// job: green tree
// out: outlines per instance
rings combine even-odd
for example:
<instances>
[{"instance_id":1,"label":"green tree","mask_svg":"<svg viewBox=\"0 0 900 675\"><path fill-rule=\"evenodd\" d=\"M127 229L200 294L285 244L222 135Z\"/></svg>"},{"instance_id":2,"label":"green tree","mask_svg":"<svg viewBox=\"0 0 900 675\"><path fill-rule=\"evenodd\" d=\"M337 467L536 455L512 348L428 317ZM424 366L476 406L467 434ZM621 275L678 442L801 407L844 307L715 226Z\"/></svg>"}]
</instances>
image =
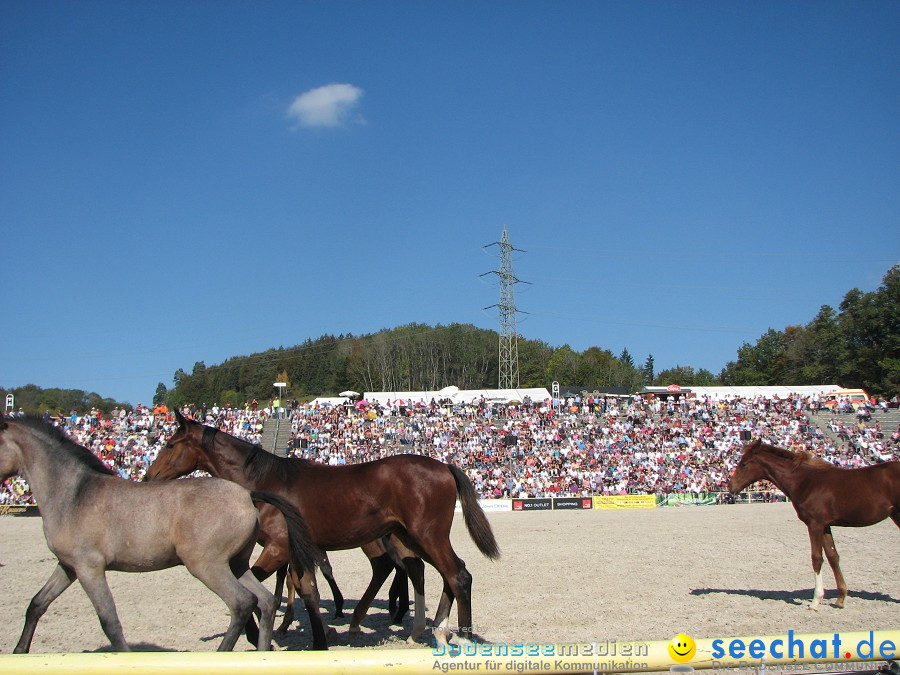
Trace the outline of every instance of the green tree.
<instances>
[{"instance_id":1,"label":"green tree","mask_svg":"<svg viewBox=\"0 0 900 675\"><path fill-rule=\"evenodd\" d=\"M676 384L685 387L695 384L695 375L693 367L676 365L672 368L661 371L657 374L654 381L654 385L659 386L667 386L672 384Z\"/></svg>"},{"instance_id":2,"label":"green tree","mask_svg":"<svg viewBox=\"0 0 900 675\"><path fill-rule=\"evenodd\" d=\"M642 380L643 384L648 385L652 384L654 377L654 359L651 353L645 361L642 371Z\"/></svg>"},{"instance_id":3,"label":"green tree","mask_svg":"<svg viewBox=\"0 0 900 675\"><path fill-rule=\"evenodd\" d=\"M556 381L560 382L562 386L576 386L583 383L577 382L580 363L579 355L566 343L563 346L555 350L548 362L547 369L545 373L545 381Z\"/></svg>"},{"instance_id":4,"label":"green tree","mask_svg":"<svg viewBox=\"0 0 900 675\"><path fill-rule=\"evenodd\" d=\"M155 406L160 405L165 403L167 399L168 391L164 383L160 382L157 386L156 391L153 397L152 401L152 405Z\"/></svg>"}]
</instances>

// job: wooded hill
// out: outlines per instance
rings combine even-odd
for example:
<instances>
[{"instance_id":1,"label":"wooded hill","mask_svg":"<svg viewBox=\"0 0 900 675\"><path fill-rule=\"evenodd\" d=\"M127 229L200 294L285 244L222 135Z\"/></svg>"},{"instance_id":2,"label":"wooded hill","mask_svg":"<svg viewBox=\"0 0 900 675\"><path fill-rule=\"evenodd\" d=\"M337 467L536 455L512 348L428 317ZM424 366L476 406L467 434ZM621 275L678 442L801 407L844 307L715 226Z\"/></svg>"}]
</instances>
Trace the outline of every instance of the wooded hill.
<instances>
[{"instance_id":1,"label":"wooded hill","mask_svg":"<svg viewBox=\"0 0 900 675\"><path fill-rule=\"evenodd\" d=\"M548 386L554 379L564 387L582 387L589 390L615 388L637 391L644 385L777 385L830 384L865 388L870 394L890 397L900 392L900 264L887 271L880 287L871 293L853 289L846 294L837 311L826 304L808 324L790 326L780 331L770 328L755 344L743 343L736 356L717 376L707 370L680 365L655 373L652 354L636 365L626 348L618 355L595 346L578 353L567 344L556 348L540 340L518 339L520 383L522 387ZM435 390L452 384L465 390L498 387L498 332L464 324L437 325L411 324L362 336L326 335L293 347L272 349L247 356L236 356L219 365L207 366L199 360L189 373L179 368L174 375L174 389L160 383L152 402L173 405L195 403L243 405L254 397L263 405L274 397L276 380L288 382L285 398L303 400L346 390L363 391ZM94 406L107 412L121 403L79 390L45 389L28 385L10 390L0 389L0 394L15 393L16 406L33 413L77 410L82 413Z\"/></svg>"}]
</instances>

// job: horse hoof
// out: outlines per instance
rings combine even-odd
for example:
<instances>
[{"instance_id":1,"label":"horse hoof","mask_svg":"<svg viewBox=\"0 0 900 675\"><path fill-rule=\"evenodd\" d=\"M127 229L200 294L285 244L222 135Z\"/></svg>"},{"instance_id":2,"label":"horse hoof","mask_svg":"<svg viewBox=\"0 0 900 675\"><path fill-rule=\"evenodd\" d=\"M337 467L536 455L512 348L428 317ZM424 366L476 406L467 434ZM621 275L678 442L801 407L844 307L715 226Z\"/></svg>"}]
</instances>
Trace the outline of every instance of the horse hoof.
<instances>
[{"instance_id":1,"label":"horse hoof","mask_svg":"<svg viewBox=\"0 0 900 675\"><path fill-rule=\"evenodd\" d=\"M337 637L337 632L335 628L330 626L326 632L326 637L332 639Z\"/></svg>"},{"instance_id":2,"label":"horse hoof","mask_svg":"<svg viewBox=\"0 0 900 675\"><path fill-rule=\"evenodd\" d=\"M361 630L359 626L350 626L348 630L348 634L351 636L355 636L360 634Z\"/></svg>"}]
</instances>

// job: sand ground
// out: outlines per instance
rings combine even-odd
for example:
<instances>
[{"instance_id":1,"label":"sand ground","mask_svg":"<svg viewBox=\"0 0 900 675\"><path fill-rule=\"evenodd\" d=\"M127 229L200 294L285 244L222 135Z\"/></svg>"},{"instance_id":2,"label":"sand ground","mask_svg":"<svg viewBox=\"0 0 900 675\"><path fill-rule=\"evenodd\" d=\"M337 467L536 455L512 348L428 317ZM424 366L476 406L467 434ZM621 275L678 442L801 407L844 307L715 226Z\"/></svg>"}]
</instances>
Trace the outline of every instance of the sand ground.
<instances>
[{"instance_id":1,"label":"sand ground","mask_svg":"<svg viewBox=\"0 0 900 675\"><path fill-rule=\"evenodd\" d=\"M495 642L590 642L608 640L667 640L682 631L696 638L821 632L900 628L900 532L890 520L868 528L835 528L835 538L850 591L845 610L826 605L815 611L807 610L813 587L807 532L787 503L617 511L494 513L488 514L502 551L500 561L485 560L475 549L458 515L453 527L453 544L473 575L473 621L480 637ZM182 567L146 574L108 573L125 635L134 650L214 651L229 621L225 605ZM46 546L39 518L1 517L0 530L0 610L5 619L0 630L0 651L10 653L18 640L28 602L48 578L57 561ZM52 605L38 626L31 652L107 651L109 646L83 590L75 584ZM406 645L411 618L402 627L390 626L386 605L387 583L373 606L358 639L348 638L349 617L330 620L333 604L326 584L320 582L323 612L337 632L330 642L334 648L426 646L430 630L417 645ZM350 611L370 580L368 559L357 549L329 553L335 574ZM311 643L307 617L299 604L299 621L276 643L279 649L308 649ZM429 619L436 608L441 586L438 575L427 566L426 597ZM834 583L825 563L826 598L835 597ZM242 637L237 649L252 649Z\"/></svg>"}]
</instances>

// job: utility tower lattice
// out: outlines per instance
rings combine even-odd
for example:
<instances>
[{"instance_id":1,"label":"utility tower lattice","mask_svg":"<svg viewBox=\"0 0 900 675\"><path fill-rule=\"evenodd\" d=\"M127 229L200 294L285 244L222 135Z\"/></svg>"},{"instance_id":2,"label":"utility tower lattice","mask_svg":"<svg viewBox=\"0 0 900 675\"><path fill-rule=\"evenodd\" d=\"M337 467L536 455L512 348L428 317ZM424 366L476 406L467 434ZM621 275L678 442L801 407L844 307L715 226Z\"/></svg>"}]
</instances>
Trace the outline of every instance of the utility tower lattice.
<instances>
[{"instance_id":1,"label":"utility tower lattice","mask_svg":"<svg viewBox=\"0 0 900 675\"><path fill-rule=\"evenodd\" d=\"M500 281L500 303L485 308L498 307L500 316L499 347L499 389L517 389L519 385L519 377L516 318L518 311L515 304L514 284L521 282L512 272L512 251L525 252L513 247L509 240L508 229L504 226L500 241L488 245L483 248L497 245L500 249L500 270L488 272L480 275L497 274Z\"/></svg>"}]
</instances>

